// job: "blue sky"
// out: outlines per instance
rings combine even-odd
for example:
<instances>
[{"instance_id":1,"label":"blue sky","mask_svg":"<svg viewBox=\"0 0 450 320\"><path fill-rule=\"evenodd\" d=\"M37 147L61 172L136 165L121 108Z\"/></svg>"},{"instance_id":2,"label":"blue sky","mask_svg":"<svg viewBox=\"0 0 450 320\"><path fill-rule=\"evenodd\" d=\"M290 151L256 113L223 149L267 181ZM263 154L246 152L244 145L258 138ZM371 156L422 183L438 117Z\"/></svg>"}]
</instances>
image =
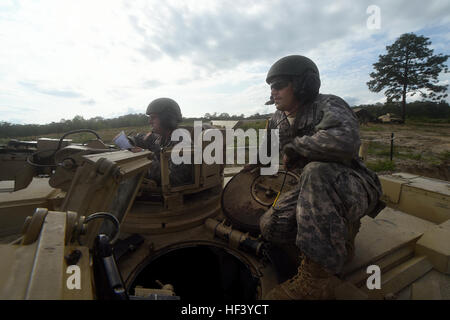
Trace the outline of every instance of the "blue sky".
<instances>
[{"instance_id":1,"label":"blue sky","mask_svg":"<svg viewBox=\"0 0 450 320\"><path fill-rule=\"evenodd\" d=\"M403 33L410 32L430 37L435 53L450 54L450 4L448 0L436 1L301 1L297 0L263 1L236 0L230 1L156 1L86 0L72 1L42 0L30 1L0 0L0 121L43 124L80 115L86 118L99 116L108 118L130 113L143 113L151 100L161 97L171 97L180 104L184 116L201 116L207 113L251 114L273 112L274 107L264 105L270 93L265 81L266 72L277 59L290 54L302 54L314 60L320 69L322 83L321 92L339 95L351 105L384 102L384 95L370 92L365 84L379 55ZM375 4L380 10L380 29L369 29L367 8ZM445 73L439 80L444 84L450 84L450 75Z\"/></svg>"}]
</instances>

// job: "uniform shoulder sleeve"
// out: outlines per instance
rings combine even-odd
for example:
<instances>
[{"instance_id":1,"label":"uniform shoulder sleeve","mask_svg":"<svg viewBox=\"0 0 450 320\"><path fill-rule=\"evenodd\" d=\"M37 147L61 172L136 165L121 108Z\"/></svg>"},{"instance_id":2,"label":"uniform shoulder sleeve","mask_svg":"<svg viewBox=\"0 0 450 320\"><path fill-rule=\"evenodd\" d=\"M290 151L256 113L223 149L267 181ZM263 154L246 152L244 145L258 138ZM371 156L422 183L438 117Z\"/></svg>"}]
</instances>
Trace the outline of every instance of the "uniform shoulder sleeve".
<instances>
[{"instance_id":1,"label":"uniform shoulder sleeve","mask_svg":"<svg viewBox=\"0 0 450 320\"><path fill-rule=\"evenodd\" d=\"M359 125L356 116L345 101L339 97L332 95L320 95L316 101L318 117L321 120L315 125L314 134L310 136L296 137L292 142L295 151L301 155L313 161L347 161L356 157L358 153L360 144L359 131Z\"/></svg>"}]
</instances>

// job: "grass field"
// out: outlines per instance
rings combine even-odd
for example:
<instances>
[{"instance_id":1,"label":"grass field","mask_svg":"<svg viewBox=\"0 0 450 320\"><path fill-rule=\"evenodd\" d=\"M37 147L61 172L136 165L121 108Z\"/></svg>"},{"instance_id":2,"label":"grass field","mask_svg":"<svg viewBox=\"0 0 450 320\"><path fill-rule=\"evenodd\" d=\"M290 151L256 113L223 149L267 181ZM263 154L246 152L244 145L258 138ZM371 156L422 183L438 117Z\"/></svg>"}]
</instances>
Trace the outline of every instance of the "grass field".
<instances>
[{"instance_id":1,"label":"grass field","mask_svg":"<svg viewBox=\"0 0 450 320\"><path fill-rule=\"evenodd\" d=\"M370 141L369 145L368 156L366 163L372 170L379 172L387 172L402 171L424 175L445 180L450 180L450 123L426 123L414 121L410 121L403 125L385 124L370 124L361 126L361 139ZM390 161L390 141L392 132L394 135L393 162Z\"/></svg>"},{"instance_id":2,"label":"grass field","mask_svg":"<svg viewBox=\"0 0 450 320\"><path fill-rule=\"evenodd\" d=\"M101 137L102 141L108 144L112 143L112 139L119 133L123 131L128 134L131 134L139 132L147 132L150 128L147 126L140 127L126 127L120 128L102 129L95 132ZM67 136L65 139L72 139L72 143L83 143L89 140L96 139L95 135L86 131L85 133L78 133ZM34 141L41 137L59 139L61 138L63 134L46 134L48 135L36 136L31 136L18 138L18 140L27 141ZM5 144L10 140L8 139L0 139L0 143Z\"/></svg>"}]
</instances>

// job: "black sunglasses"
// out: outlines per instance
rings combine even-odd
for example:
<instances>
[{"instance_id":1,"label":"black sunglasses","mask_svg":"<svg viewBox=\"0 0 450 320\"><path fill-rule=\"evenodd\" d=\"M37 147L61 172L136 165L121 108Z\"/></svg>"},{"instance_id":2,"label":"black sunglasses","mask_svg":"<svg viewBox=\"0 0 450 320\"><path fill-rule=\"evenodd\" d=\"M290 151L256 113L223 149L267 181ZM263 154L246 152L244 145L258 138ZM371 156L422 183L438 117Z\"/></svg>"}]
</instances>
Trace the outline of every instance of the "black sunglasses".
<instances>
[{"instance_id":1,"label":"black sunglasses","mask_svg":"<svg viewBox=\"0 0 450 320\"><path fill-rule=\"evenodd\" d=\"M291 81L285 80L279 80L277 81L276 81L270 85L271 90L280 90L288 86L290 82Z\"/></svg>"}]
</instances>

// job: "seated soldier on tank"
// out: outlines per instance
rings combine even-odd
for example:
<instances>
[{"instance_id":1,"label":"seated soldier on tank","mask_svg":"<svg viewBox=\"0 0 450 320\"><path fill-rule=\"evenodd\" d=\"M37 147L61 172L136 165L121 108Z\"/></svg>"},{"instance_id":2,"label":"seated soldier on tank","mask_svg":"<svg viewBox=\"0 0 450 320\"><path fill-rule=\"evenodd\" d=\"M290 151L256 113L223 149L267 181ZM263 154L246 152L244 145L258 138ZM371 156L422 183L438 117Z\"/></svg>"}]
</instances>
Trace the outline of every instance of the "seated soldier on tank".
<instances>
[{"instance_id":1,"label":"seated soldier on tank","mask_svg":"<svg viewBox=\"0 0 450 320\"><path fill-rule=\"evenodd\" d=\"M165 148L173 147L178 142L170 140L172 133L178 126L182 119L182 115L179 105L173 100L169 98L159 98L151 102L147 108L146 114L149 116L149 123L153 130L148 133L140 133L128 138L136 146L131 151L136 152L147 149L153 152L152 164L149 170L147 178L155 181L157 186L161 186L161 175L160 152ZM170 157L168 161L169 175L169 182L172 187L185 185L193 183L194 177L194 168L192 164L173 164Z\"/></svg>"},{"instance_id":2,"label":"seated soldier on tank","mask_svg":"<svg viewBox=\"0 0 450 320\"><path fill-rule=\"evenodd\" d=\"M358 120L346 102L335 95L319 94L320 82L319 71L314 62L304 56L294 55L279 59L269 70L266 80L271 89L271 104L274 103L277 109L269 122L268 129L279 129L279 146L286 168L301 173L298 185L290 191L281 194L277 202L261 217L260 224L261 234L266 240L283 248L295 244L302 261L296 276L275 287L265 295L265 299L333 299L335 286L345 264L354 257L354 241L360 225L360 219L365 215L375 212L381 195L381 186L376 174L370 171L358 157L360 142ZM243 171L256 167L247 165Z\"/></svg>"}]
</instances>

